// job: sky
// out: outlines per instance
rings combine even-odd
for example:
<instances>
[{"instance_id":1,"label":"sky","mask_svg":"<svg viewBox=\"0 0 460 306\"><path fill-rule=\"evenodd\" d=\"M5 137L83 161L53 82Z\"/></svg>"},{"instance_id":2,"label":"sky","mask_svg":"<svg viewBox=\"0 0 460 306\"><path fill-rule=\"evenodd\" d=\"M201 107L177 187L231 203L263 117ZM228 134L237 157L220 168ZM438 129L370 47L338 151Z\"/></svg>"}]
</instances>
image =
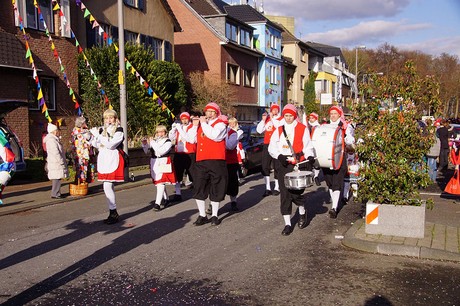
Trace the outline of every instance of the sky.
<instances>
[{"instance_id":1,"label":"sky","mask_svg":"<svg viewBox=\"0 0 460 306\"><path fill-rule=\"evenodd\" d=\"M321 0L256 0L258 5L263 1L263 7L266 14L272 15L291 16L295 18L295 31L294 35L304 41L310 41L344 48L353 49L358 46L365 46L369 49L376 49L385 43L389 44L401 50L417 50L437 57L443 53L460 57L460 0Z\"/></svg>"}]
</instances>

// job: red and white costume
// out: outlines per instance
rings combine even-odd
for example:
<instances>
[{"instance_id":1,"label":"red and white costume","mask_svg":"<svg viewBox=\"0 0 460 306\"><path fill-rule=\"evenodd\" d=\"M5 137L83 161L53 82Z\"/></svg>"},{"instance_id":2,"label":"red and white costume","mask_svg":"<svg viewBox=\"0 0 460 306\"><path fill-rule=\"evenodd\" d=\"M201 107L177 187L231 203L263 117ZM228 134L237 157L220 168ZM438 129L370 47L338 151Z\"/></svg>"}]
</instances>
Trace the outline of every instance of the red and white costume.
<instances>
[{"instance_id":1,"label":"red and white costume","mask_svg":"<svg viewBox=\"0 0 460 306\"><path fill-rule=\"evenodd\" d=\"M141 146L146 154L150 151L151 155L150 164L150 172L152 180L155 185L162 184L176 184L176 179L173 166L171 160L170 154L172 147L171 140L166 137L156 139L152 140L147 144ZM161 172L165 165L170 165L171 169L171 172Z\"/></svg>"},{"instance_id":2,"label":"red and white costume","mask_svg":"<svg viewBox=\"0 0 460 306\"><path fill-rule=\"evenodd\" d=\"M121 154L118 148L119 148L123 141L124 137L123 129L119 126L114 125L110 125L103 129L101 134L95 133L91 144L98 149L97 165L98 177L98 181L117 182L124 182L124 162Z\"/></svg>"}]
</instances>

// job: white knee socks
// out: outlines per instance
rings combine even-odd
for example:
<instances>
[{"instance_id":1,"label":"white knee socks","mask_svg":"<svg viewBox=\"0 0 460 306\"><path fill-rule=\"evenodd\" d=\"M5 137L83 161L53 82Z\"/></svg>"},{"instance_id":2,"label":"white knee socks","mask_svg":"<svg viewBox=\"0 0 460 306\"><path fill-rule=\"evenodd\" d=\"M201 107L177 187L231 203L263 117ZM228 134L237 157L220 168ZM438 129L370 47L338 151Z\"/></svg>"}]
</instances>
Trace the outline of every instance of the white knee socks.
<instances>
[{"instance_id":1,"label":"white knee socks","mask_svg":"<svg viewBox=\"0 0 460 306\"><path fill-rule=\"evenodd\" d=\"M305 215L306 211L305 207L302 205L301 204L298 208L300 216L301 215Z\"/></svg>"},{"instance_id":2,"label":"white knee socks","mask_svg":"<svg viewBox=\"0 0 460 306\"><path fill-rule=\"evenodd\" d=\"M340 197L340 190L336 190L332 192L332 209L333 209L337 210Z\"/></svg>"},{"instance_id":3,"label":"white knee socks","mask_svg":"<svg viewBox=\"0 0 460 306\"><path fill-rule=\"evenodd\" d=\"M284 221L285 221L285 225L287 225L291 226L291 216L289 215L283 215Z\"/></svg>"},{"instance_id":4,"label":"white knee socks","mask_svg":"<svg viewBox=\"0 0 460 306\"><path fill-rule=\"evenodd\" d=\"M203 200L196 200L197 206L199 211L199 215L203 217L207 216L206 215L205 208L205 201Z\"/></svg>"},{"instance_id":5,"label":"white knee socks","mask_svg":"<svg viewBox=\"0 0 460 306\"><path fill-rule=\"evenodd\" d=\"M210 203L212 207L212 216L216 216L217 218L218 214L219 206L220 202L211 201Z\"/></svg>"},{"instance_id":6,"label":"white knee socks","mask_svg":"<svg viewBox=\"0 0 460 306\"><path fill-rule=\"evenodd\" d=\"M265 186L266 184L266 190L271 190L270 181L270 176L264 176Z\"/></svg>"},{"instance_id":7,"label":"white knee socks","mask_svg":"<svg viewBox=\"0 0 460 306\"><path fill-rule=\"evenodd\" d=\"M156 204L161 205L162 200L164 196L165 189L165 185L163 184L158 184L157 186L156 184L157 190L155 202Z\"/></svg>"},{"instance_id":8,"label":"white knee socks","mask_svg":"<svg viewBox=\"0 0 460 306\"><path fill-rule=\"evenodd\" d=\"M115 210L116 208L115 195L114 188L114 184L111 182L103 182L103 188L106 198L109 209L110 210Z\"/></svg>"}]
</instances>

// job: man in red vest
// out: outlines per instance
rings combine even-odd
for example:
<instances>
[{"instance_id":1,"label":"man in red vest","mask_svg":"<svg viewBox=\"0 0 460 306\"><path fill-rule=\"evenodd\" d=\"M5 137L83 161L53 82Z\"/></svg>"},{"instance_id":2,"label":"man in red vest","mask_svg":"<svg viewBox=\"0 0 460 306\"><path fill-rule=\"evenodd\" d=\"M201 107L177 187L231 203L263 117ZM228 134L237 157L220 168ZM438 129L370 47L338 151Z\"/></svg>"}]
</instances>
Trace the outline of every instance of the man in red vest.
<instances>
[{"instance_id":1,"label":"man in red vest","mask_svg":"<svg viewBox=\"0 0 460 306\"><path fill-rule=\"evenodd\" d=\"M268 147L271 137L273 133L282 123L283 118L279 115L280 107L276 104L272 104L270 108L270 114L263 113L262 119L256 127L256 131L260 134L264 133L264 143L262 155L262 170L261 172L264 178L265 185L266 189L263 195L265 197L271 195L279 195L280 192L279 189L277 166L277 161L273 159L270 155L268 151ZM270 179L270 175L271 165L273 161L274 169L275 186L273 194L271 190Z\"/></svg>"},{"instance_id":2,"label":"man in red vest","mask_svg":"<svg viewBox=\"0 0 460 306\"><path fill-rule=\"evenodd\" d=\"M228 178L226 162L226 151L225 140L227 133L227 127L223 121L217 117L221 116L220 108L216 103L212 102L206 105L204 109L206 115L200 117L200 125L198 128L196 136L197 143L196 160L194 172L194 197L196 201L199 212L199 216L194 223L197 226L203 225L209 221L206 215L205 206L205 200L209 197L212 209L211 225L219 225L220 221L218 217L219 204L225 197Z\"/></svg>"},{"instance_id":3,"label":"man in red vest","mask_svg":"<svg viewBox=\"0 0 460 306\"><path fill-rule=\"evenodd\" d=\"M284 178L286 174L293 171L295 164L306 159L311 163L314 162L314 150L312 145L308 128L303 124L297 120L297 112L295 106L291 104L287 104L284 108L282 113L284 120L284 124L278 127L276 131L272 135L268 149L271 156L280 162L278 169L278 177L282 179L280 184L280 209L285 222L285 226L282 232L284 236L290 235L293 229L291 223L292 203L296 204L299 208L299 216L298 227L302 229L307 226L306 210L304 206L304 199L302 196L303 190L293 190L287 189L284 183Z\"/></svg>"},{"instance_id":4,"label":"man in red vest","mask_svg":"<svg viewBox=\"0 0 460 306\"><path fill-rule=\"evenodd\" d=\"M177 181L175 185L175 195L172 201L182 201L181 192L181 184L186 170L191 180L193 183L193 176L191 172L196 158L196 134L198 126L194 125L190 122L190 114L187 112L181 112L180 117L181 123L174 123L170 132L169 133L169 137L172 142L175 142L175 151L173 163Z\"/></svg>"}]
</instances>

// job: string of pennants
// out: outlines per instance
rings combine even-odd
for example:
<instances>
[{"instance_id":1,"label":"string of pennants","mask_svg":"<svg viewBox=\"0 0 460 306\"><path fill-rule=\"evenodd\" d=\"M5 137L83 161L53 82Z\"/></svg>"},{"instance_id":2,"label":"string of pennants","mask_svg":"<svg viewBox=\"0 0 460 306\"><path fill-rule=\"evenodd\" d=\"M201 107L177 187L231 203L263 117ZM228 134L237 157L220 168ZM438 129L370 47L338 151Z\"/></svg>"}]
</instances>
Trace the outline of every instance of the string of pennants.
<instances>
[{"instance_id":1,"label":"string of pennants","mask_svg":"<svg viewBox=\"0 0 460 306\"><path fill-rule=\"evenodd\" d=\"M175 117L174 115L162 100L153 90L147 82L139 73L125 56L124 60L126 64L126 70L130 71L138 80L141 86L147 89L148 95L152 97L153 100L157 102L159 107L169 115L173 120ZM106 41L108 45L114 45L116 51L119 52L119 49L110 37L99 24L91 13L81 0L76 0L76 3L84 13L84 18L88 19L91 24L93 29L98 28L98 32L101 37ZM123 81L119 76L119 83Z\"/></svg>"},{"instance_id":2,"label":"string of pennants","mask_svg":"<svg viewBox=\"0 0 460 306\"><path fill-rule=\"evenodd\" d=\"M39 16L39 20L43 25L45 29L45 33L50 43L51 50L54 56L58 61L60 66L60 70L63 75L63 78L66 83L66 85L69 90L69 95L75 104L75 108L77 111L78 115L81 115L81 109L79 104L76 98L75 93L72 87L68 78L67 79L67 74L65 68L59 55L58 51L50 34L48 27L44 18L41 12L41 10L36 0L34 0L34 5L37 10ZM60 12L60 17L62 17L64 27L67 23L66 18L62 12Z\"/></svg>"},{"instance_id":3,"label":"string of pennants","mask_svg":"<svg viewBox=\"0 0 460 306\"><path fill-rule=\"evenodd\" d=\"M25 41L26 53L25 59L28 59L30 65L31 65L33 72L33 78L35 81L37 88L37 100L41 108L42 106L42 112L48 121L48 122L52 122L52 118L50 117L46 103L43 94L41 87L41 84L39 80L37 70L29 44L29 39L26 33L24 23L22 17L19 12L17 5L16 0L12 0L12 3L15 14L17 14L19 22L19 27L23 34L23 37Z\"/></svg>"},{"instance_id":4,"label":"string of pennants","mask_svg":"<svg viewBox=\"0 0 460 306\"><path fill-rule=\"evenodd\" d=\"M97 84L97 89L103 98L104 99L104 103L112 110L112 106L105 91L102 86L101 83L98 78L90 64L90 63L83 49L80 45L79 41L78 41L74 32L67 21L67 20L60 6L57 1L58 0L52 0L53 7L53 11L59 11L59 16L63 18L63 26L67 27L71 34L71 39L72 37L75 41L75 46L77 47L78 53L82 53L85 63L88 70L89 68L90 74L93 78L93 79Z\"/></svg>"}]
</instances>

